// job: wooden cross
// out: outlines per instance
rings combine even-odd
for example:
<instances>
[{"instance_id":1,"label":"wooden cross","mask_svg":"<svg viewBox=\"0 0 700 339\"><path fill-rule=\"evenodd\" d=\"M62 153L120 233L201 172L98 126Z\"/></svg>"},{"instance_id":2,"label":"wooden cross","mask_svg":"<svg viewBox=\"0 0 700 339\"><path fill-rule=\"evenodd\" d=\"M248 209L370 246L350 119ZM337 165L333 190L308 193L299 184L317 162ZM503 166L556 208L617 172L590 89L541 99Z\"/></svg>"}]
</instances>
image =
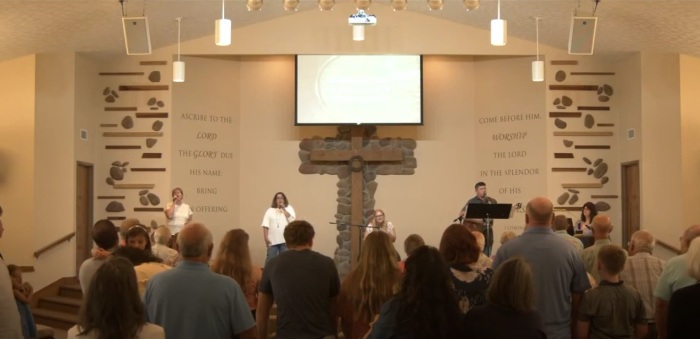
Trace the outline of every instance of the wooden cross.
<instances>
[{"instance_id":1,"label":"wooden cross","mask_svg":"<svg viewBox=\"0 0 700 339\"><path fill-rule=\"evenodd\" d=\"M403 153L401 150L375 151L363 149L363 137L364 127L360 126L353 126L351 133L351 150L315 150L311 151L310 158L312 162L342 162L347 161L352 172L351 177L351 225L364 225L363 214L363 171L365 162L394 162L403 160ZM350 226L351 242L351 266L355 267L359 257L361 236L361 228L354 226Z\"/></svg>"}]
</instances>

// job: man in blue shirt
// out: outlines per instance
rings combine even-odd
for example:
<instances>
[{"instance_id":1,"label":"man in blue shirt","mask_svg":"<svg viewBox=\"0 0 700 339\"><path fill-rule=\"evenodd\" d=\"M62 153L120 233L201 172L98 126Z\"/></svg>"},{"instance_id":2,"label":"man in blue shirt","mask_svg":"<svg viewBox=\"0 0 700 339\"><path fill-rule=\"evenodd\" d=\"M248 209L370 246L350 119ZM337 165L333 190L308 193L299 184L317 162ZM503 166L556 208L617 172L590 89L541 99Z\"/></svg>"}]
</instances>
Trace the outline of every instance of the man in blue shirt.
<instances>
[{"instance_id":1,"label":"man in blue shirt","mask_svg":"<svg viewBox=\"0 0 700 339\"><path fill-rule=\"evenodd\" d=\"M155 275L147 285L144 299L147 309L148 320L164 328L167 339L189 339L196 338L219 339L230 339L236 335L241 339L256 338L256 328L255 323L241 288L231 277L217 274L211 271L208 264L213 248L211 232L201 223L187 224L179 233L178 243L182 260L176 268Z\"/></svg>"},{"instance_id":2,"label":"man in blue shirt","mask_svg":"<svg viewBox=\"0 0 700 339\"><path fill-rule=\"evenodd\" d=\"M576 314L581 299L584 292L591 287L581 258L574 247L569 244L566 240L555 234L551 228L553 217L553 206L550 200L543 197L532 199L526 206L526 227L523 234L501 246L497 252L493 264L493 269L496 270L500 264L514 256L521 256L531 265L535 287L536 305L543 318L548 339L570 339L572 335L572 320L578 319Z\"/></svg>"}]
</instances>

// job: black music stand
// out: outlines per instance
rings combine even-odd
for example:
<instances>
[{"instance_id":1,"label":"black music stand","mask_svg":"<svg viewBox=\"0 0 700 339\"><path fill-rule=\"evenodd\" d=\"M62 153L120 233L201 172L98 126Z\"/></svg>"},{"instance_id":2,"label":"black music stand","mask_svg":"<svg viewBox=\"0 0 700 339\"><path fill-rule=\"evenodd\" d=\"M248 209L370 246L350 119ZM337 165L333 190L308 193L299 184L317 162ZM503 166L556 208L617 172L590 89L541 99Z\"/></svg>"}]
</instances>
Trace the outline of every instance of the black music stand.
<instances>
[{"instance_id":1,"label":"black music stand","mask_svg":"<svg viewBox=\"0 0 700 339\"><path fill-rule=\"evenodd\" d=\"M515 210L512 204L484 204L475 203L471 204L468 204L465 216L466 219L484 219L484 232L486 239L486 243L489 244L489 239L493 239L492 223L493 219L507 219L511 218ZM485 249L485 253L487 256L491 256L491 247Z\"/></svg>"}]
</instances>

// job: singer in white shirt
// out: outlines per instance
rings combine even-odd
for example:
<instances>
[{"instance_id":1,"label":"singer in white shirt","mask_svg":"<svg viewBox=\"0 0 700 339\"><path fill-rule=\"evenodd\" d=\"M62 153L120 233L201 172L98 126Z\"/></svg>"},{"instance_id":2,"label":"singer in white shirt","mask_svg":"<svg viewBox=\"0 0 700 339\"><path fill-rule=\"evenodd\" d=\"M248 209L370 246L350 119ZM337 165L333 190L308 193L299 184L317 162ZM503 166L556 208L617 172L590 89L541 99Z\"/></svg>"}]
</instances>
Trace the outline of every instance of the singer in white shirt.
<instances>
[{"instance_id":1,"label":"singer in white shirt","mask_svg":"<svg viewBox=\"0 0 700 339\"><path fill-rule=\"evenodd\" d=\"M295 220L296 216L293 207L290 205L286 196L283 192L277 192L274 196L270 207L265 212L261 225L263 229L264 240L267 247L267 255L266 262L288 249L284 238L284 230L289 223Z\"/></svg>"},{"instance_id":2,"label":"singer in white shirt","mask_svg":"<svg viewBox=\"0 0 700 339\"><path fill-rule=\"evenodd\" d=\"M172 189L172 193L173 201L168 203L165 210L165 215L167 219L167 225L174 239L184 226L186 224L192 220L193 212L189 205L183 202L184 193L180 187Z\"/></svg>"}]
</instances>

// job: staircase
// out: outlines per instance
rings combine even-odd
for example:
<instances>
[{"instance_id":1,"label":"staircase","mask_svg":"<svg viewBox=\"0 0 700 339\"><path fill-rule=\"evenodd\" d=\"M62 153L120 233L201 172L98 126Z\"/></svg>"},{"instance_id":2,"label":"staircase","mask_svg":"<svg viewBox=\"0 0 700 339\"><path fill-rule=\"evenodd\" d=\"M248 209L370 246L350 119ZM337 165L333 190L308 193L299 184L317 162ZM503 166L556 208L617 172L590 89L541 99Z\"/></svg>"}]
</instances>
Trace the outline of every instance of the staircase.
<instances>
[{"instance_id":1,"label":"staircase","mask_svg":"<svg viewBox=\"0 0 700 339\"><path fill-rule=\"evenodd\" d=\"M82 291L76 278L64 278L60 280L35 294L35 303L32 307L32 312L35 319L36 323L54 328L66 330L77 324L79 310L82 302Z\"/></svg>"}]
</instances>

